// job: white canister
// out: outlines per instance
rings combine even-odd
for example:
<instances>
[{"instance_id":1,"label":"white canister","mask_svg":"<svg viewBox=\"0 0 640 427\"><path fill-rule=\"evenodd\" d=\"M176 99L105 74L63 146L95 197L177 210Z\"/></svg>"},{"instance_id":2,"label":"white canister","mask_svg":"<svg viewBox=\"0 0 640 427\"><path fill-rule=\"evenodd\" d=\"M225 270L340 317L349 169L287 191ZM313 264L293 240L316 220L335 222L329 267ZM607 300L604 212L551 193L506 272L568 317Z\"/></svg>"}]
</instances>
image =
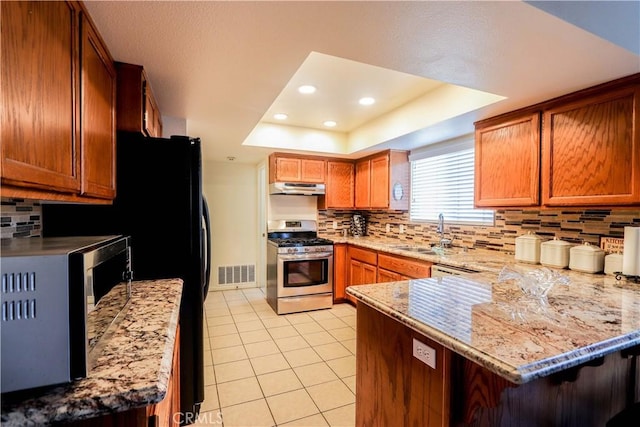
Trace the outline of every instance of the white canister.
<instances>
[{"instance_id":1,"label":"white canister","mask_svg":"<svg viewBox=\"0 0 640 427\"><path fill-rule=\"evenodd\" d=\"M541 237L536 235L531 232L529 232L525 235L520 236L515 239L515 259L518 261L537 264L540 262L540 250L542 239Z\"/></svg>"},{"instance_id":2,"label":"white canister","mask_svg":"<svg viewBox=\"0 0 640 427\"><path fill-rule=\"evenodd\" d=\"M570 250L570 259L569 268L572 270L588 273L595 273L602 272L604 267L604 251L598 247L585 242L584 244L572 247Z\"/></svg>"},{"instance_id":3,"label":"white canister","mask_svg":"<svg viewBox=\"0 0 640 427\"><path fill-rule=\"evenodd\" d=\"M568 242L555 238L552 240L541 243L540 262L543 265L548 267L565 268L569 266L570 253L570 249L572 245Z\"/></svg>"},{"instance_id":4,"label":"white canister","mask_svg":"<svg viewBox=\"0 0 640 427\"><path fill-rule=\"evenodd\" d=\"M611 275L622 272L623 258L623 254L610 254L605 256L604 261L604 270L605 274Z\"/></svg>"}]
</instances>

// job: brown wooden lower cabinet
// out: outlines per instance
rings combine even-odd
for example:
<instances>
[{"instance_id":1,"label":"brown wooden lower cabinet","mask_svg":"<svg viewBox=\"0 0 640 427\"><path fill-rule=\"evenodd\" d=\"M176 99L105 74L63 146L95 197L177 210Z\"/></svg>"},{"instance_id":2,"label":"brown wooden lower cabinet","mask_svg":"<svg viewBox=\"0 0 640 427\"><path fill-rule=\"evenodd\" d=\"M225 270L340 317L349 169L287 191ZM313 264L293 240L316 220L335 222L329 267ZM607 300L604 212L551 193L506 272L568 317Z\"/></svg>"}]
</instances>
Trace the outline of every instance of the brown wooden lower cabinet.
<instances>
[{"instance_id":1,"label":"brown wooden lower cabinet","mask_svg":"<svg viewBox=\"0 0 640 427\"><path fill-rule=\"evenodd\" d=\"M639 349L614 353L571 369L520 385L512 383L469 360L449 350L365 304L359 302L357 312L356 427L387 426L455 426L494 427L511 426L526 427L549 426L578 427L605 426L608 420L624 409L627 404L640 399L640 376ZM414 338L435 350L435 370L413 356Z\"/></svg>"}]
</instances>

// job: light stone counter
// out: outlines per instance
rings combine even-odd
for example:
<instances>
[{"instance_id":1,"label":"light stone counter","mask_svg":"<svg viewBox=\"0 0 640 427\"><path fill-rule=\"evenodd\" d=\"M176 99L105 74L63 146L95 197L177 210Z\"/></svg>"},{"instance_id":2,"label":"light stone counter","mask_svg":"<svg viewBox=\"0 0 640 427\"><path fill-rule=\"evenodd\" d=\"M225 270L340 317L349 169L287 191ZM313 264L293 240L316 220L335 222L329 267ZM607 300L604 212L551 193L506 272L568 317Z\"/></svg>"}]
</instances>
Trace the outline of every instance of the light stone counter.
<instances>
[{"instance_id":1,"label":"light stone counter","mask_svg":"<svg viewBox=\"0 0 640 427\"><path fill-rule=\"evenodd\" d=\"M347 293L370 306L510 381L519 384L556 373L594 359L640 344L640 285L624 281L618 282L609 276L580 274L564 271L571 280L570 285L555 285L549 292L546 305L531 297L525 297L514 280L498 283L496 273L479 273L466 277L453 276L348 287Z\"/></svg>"},{"instance_id":2,"label":"light stone counter","mask_svg":"<svg viewBox=\"0 0 640 427\"><path fill-rule=\"evenodd\" d=\"M183 283L178 279L132 282L132 296L121 316L107 333L113 334L100 343L103 348L89 377L67 384L32 393L28 397L2 396L2 426L42 425L80 420L157 403L165 398L171 369Z\"/></svg>"}]
</instances>

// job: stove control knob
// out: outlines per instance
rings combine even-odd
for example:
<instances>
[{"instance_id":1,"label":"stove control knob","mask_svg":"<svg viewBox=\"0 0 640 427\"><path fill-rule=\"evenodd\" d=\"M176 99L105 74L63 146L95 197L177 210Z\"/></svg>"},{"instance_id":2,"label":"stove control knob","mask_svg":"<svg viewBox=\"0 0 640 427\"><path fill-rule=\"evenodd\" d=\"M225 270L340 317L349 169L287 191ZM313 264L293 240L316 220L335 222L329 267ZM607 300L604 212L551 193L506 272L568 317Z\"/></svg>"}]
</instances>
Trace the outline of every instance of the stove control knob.
<instances>
[{"instance_id":1,"label":"stove control knob","mask_svg":"<svg viewBox=\"0 0 640 427\"><path fill-rule=\"evenodd\" d=\"M295 253L295 249L291 248L287 249L287 252L291 254L291 253Z\"/></svg>"}]
</instances>

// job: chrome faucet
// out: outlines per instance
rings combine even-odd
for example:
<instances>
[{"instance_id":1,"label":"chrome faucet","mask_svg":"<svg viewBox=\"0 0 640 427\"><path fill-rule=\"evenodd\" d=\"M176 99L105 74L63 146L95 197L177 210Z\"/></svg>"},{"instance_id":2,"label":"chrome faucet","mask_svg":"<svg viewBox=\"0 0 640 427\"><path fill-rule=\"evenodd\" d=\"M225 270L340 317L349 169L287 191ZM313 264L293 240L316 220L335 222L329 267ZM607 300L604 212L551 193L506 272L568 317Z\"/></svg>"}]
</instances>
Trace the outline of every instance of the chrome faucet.
<instances>
[{"instance_id":1,"label":"chrome faucet","mask_svg":"<svg viewBox=\"0 0 640 427\"><path fill-rule=\"evenodd\" d=\"M444 216L441 212L438 217L438 223L436 231L440 236L440 247L442 248L446 248L451 247L452 241L452 240L444 237Z\"/></svg>"}]
</instances>

